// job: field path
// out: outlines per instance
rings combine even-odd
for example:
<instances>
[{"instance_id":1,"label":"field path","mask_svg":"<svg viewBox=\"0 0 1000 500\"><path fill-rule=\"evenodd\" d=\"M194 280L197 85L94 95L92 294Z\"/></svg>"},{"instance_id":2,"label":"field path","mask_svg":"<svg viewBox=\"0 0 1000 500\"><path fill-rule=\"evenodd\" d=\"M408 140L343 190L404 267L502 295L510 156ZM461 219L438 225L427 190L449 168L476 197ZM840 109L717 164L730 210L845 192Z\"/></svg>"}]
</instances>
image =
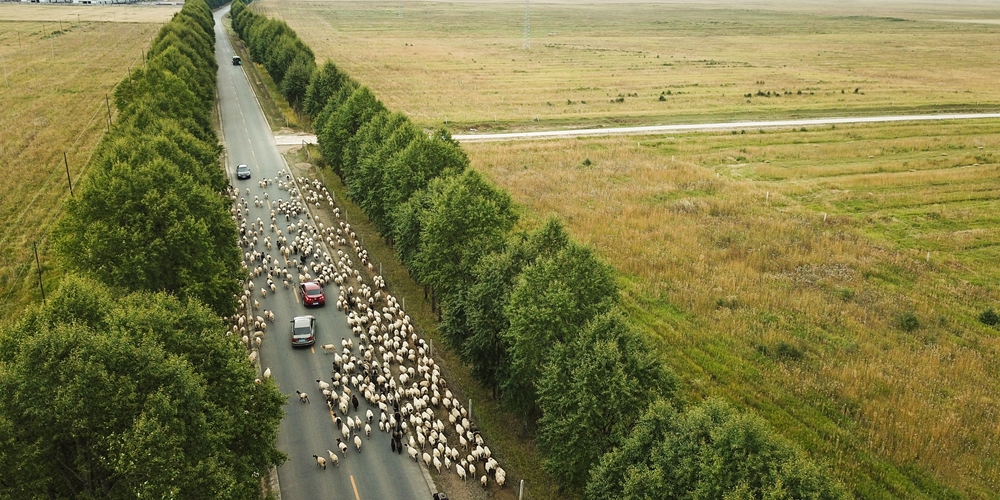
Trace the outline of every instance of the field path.
<instances>
[{"instance_id":1,"label":"field path","mask_svg":"<svg viewBox=\"0 0 1000 500\"><path fill-rule=\"evenodd\" d=\"M645 135L664 133L773 128L790 128L823 125L951 120L990 119L1000 118L1000 113L965 113L958 114L905 115L893 116L823 118L763 121L750 121L715 123L686 124L603 128L557 130L488 134L466 134L454 135L453 139L462 142L501 141L512 140L552 138L567 138L587 136L632 135L640 134ZM276 135L275 139L278 146L293 146L305 143L316 144L316 135Z\"/></svg>"}]
</instances>

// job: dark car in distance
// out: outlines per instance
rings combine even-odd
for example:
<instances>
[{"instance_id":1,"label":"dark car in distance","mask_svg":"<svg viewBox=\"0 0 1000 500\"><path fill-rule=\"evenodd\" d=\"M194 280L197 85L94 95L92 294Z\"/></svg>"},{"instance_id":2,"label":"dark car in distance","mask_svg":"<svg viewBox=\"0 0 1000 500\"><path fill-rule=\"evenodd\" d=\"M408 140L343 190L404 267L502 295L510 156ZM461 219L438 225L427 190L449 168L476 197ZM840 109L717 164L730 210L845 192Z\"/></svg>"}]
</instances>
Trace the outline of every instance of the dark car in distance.
<instances>
[{"instance_id":1,"label":"dark car in distance","mask_svg":"<svg viewBox=\"0 0 1000 500\"><path fill-rule=\"evenodd\" d=\"M245 164L242 164L237 167L236 171L236 175L237 179L249 179L251 176L251 172L249 166Z\"/></svg>"},{"instance_id":2,"label":"dark car in distance","mask_svg":"<svg viewBox=\"0 0 1000 500\"><path fill-rule=\"evenodd\" d=\"M292 333L291 342L293 347L300 346L311 346L315 344L315 317L311 316L299 316L291 320L292 326Z\"/></svg>"},{"instance_id":3,"label":"dark car in distance","mask_svg":"<svg viewBox=\"0 0 1000 500\"><path fill-rule=\"evenodd\" d=\"M300 292L305 306L321 306L325 304L325 294L322 288L318 283L310 281L311 282L304 282L300 284Z\"/></svg>"}]
</instances>

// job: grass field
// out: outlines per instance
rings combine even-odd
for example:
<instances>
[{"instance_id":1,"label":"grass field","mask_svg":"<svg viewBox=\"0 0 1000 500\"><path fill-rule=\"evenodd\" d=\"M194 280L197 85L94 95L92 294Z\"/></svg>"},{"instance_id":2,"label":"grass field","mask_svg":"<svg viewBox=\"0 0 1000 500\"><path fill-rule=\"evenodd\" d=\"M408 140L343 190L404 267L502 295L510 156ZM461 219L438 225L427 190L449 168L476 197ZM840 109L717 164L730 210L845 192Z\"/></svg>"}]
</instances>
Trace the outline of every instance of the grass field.
<instances>
[{"instance_id":1,"label":"grass field","mask_svg":"<svg viewBox=\"0 0 1000 500\"><path fill-rule=\"evenodd\" d=\"M46 281L56 278L47 261L47 233L69 192L63 155L65 152L74 184L80 180L94 147L106 128L108 109L105 97L119 80L127 75L127 68L142 64L142 52L159 28L159 23L123 23L77 22L71 6L66 9L62 25L51 22L56 8L37 6L0 5L0 52L5 78L0 84L0 167L6 176L0 186L0 316L6 321L17 317L26 304L41 300L31 243L37 242ZM48 13L47 22L19 20L29 17L30 7L39 7Z\"/></svg>"},{"instance_id":2,"label":"grass field","mask_svg":"<svg viewBox=\"0 0 1000 500\"><path fill-rule=\"evenodd\" d=\"M1000 407L999 333L976 320L983 309L1000 301L1000 167L998 122L972 124L861 126L746 134L688 134L671 137L621 138L466 144L474 164L538 217L556 214L566 221L575 237L593 246L624 275L626 301L641 326L657 341L666 361L683 376L692 397L718 393L755 408L784 433L830 464L860 498L918 498L925 494L944 498L944 486L974 498L996 498L1000 487L1000 429L996 424Z\"/></svg>"},{"instance_id":3,"label":"grass field","mask_svg":"<svg viewBox=\"0 0 1000 500\"><path fill-rule=\"evenodd\" d=\"M719 394L757 410L782 433L828 464L858 498L1000 498L1000 331L983 326L976 318L986 306L1000 306L1000 123L993 121L822 127L795 130L467 144L472 164L510 192L530 218L562 217L576 238L593 246L621 272L628 309L683 380L688 398ZM942 110L993 111L1000 107L1000 94L992 67L1000 37L1000 11L994 3L842 2L624 2L531 4L531 48L523 48L523 2L371 2L264 0L255 7L287 21L322 59L329 57L394 108L429 127L448 121L453 131L721 121L733 119L896 114Z\"/></svg>"},{"instance_id":4,"label":"grass field","mask_svg":"<svg viewBox=\"0 0 1000 500\"><path fill-rule=\"evenodd\" d=\"M1000 24L947 22L939 19L996 21L1000 14L989 2L939 5L910 2L756 2L735 4L719 2L600 2L594 3L530 2L530 49L523 48L525 2L424 2L411 0L389 3L330 0L263 0L254 8L286 20L323 60L328 58L371 87L390 109L398 109L424 125L450 124L454 130L513 130L556 127L718 121L756 117L786 117L925 112L939 110L993 110L1000 107L1000 92L990 63L1000 48Z\"/></svg>"}]
</instances>

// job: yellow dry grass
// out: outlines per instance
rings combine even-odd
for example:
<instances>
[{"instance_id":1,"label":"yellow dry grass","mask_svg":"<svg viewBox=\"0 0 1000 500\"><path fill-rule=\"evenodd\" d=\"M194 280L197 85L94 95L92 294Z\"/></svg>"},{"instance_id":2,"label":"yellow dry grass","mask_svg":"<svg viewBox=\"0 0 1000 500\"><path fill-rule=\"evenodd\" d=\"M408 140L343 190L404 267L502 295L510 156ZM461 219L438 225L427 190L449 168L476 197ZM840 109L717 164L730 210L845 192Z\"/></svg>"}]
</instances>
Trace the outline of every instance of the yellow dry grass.
<instances>
[{"instance_id":1,"label":"yellow dry grass","mask_svg":"<svg viewBox=\"0 0 1000 500\"><path fill-rule=\"evenodd\" d=\"M74 184L81 178L94 147L106 128L108 109L105 99L119 80L126 76L128 67L142 64L142 52L161 25L150 23L64 23L62 31L52 23L0 21L0 57L6 76L0 83L0 167L6 176L0 186L0 316L6 321L16 317L24 305L40 299L35 265L32 254L32 243L38 241L43 270L47 267L46 238L50 224L55 220L69 191L63 156L65 152ZM0 16L9 7L0 5Z\"/></svg>"},{"instance_id":2,"label":"yellow dry grass","mask_svg":"<svg viewBox=\"0 0 1000 500\"><path fill-rule=\"evenodd\" d=\"M431 2L407 0L390 4L339 0L262 0L253 8L287 21L322 61L329 58L376 92L389 108L400 110L424 125L450 124L454 130L514 130L556 127L718 121L762 117L896 114L947 109L982 110L1000 107L1000 93L990 62L1000 49L1000 25L938 21L942 18L990 20L998 17L995 7L982 3L936 5L910 2L756 2L747 5L722 2L530 2L530 48L523 48L524 2Z\"/></svg>"},{"instance_id":3,"label":"yellow dry grass","mask_svg":"<svg viewBox=\"0 0 1000 500\"><path fill-rule=\"evenodd\" d=\"M512 193L531 219L559 215L577 238L591 245L622 273L627 307L683 380L691 398L717 393L757 409L781 432L827 463L859 498L998 497L1000 478L998 333L976 321L983 308L1000 302L1000 139L997 121L872 125L761 133L705 133L665 136L466 144L473 165ZM897 114L943 110L992 111L1000 106L993 61L1000 46L1000 15L994 2L842 1L673 1L531 2L531 48L523 48L523 1L375 3L340 0L263 0L252 7L289 23L322 60L329 58L378 95L388 106L429 127L447 121L453 131L724 121L735 119ZM912 331L902 327L911 315L920 325Z\"/></svg>"},{"instance_id":4,"label":"yellow dry grass","mask_svg":"<svg viewBox=\"0 0 1000 500\"><path fill-rule=\"evenodd\" d=\"M783 432L832 465L839 476L862 497L920 497L913 484L928 476L972 497L993 497L1000 486L1000 426L999 335L975 319L984 307L1000 302L1000 167L998 121L974 124L857 126L818 130L740 134L690 134L678 136L467 144L474 168L487 173L535 217L555 215L566 221L575 237L591 245L624 275L626 301L638 322L657 343L665 358L688 382L692 395L721 394L757 408ZM922 325L912 333L899 328L898 318L911 311Z\"/></svg>"},{"instance_id":5,"label":"yellow dry grass","mask_svg":"<svg viewBox=\"0 0 1000 500\"><path fill-rule=\"evenodd\" d=\"M56 23L49 27L53 30L72 24L88 22L145 23L164 23L170 20L173 15L181 9L183 2L167 5L140 4L56 5L9 3L0 3L0 21L35 21Z\"/></svg>"}]
</instances>

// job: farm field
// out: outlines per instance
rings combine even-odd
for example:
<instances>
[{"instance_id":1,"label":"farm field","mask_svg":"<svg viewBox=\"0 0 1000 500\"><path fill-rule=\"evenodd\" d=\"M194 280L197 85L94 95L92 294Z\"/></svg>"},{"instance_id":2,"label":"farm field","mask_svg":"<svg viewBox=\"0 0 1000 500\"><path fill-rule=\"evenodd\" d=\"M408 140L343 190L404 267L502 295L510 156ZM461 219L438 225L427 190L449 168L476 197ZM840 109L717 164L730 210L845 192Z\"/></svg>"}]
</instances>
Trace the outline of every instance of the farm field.
<instances>
[{"instance_id":1,"label":"farm field","mask_svg":"<svg viewBox=\"0 0 1000 500\"><path fill-rule=\"evenodd\" d=\"M629 310L682 380L689 399L718 394L757 410L781 432L827 464L858 498L999 498L1000 486L1000 336L977 319L986 307L1000 308L1000 120L967 122L835 126L800 129L466 144L473 166L510 192L530 220L559 215L578 239L589 244L620 271ZM531 49L523 48L523 2L377 4L368 2L264 0L252 7L286 20L322 60L329 58L394 108L429 128L446 122L453 131L521 130L823 116L900 114L941 110L994 111L1000 107L1000 94L987 62L995 59L1000 12L990 3L843 2L653 3L531 3Z\"/></svg>"},{"instance_id":2,"label":"farm field","mask_svg":"<svg viewBox=\"0 0 1000 500\"><path fill-rule=\"evenodd\" d=\"M42 8L41 12L59 10L38 6L0 5L0 53L5 69L5 79L0 86L0 168L5 174L4 182L0 184L0 317L15 319L26 304L40 300L32 243L37 242L46 282L56 277L46 262L48 228L60 212L63 200L69 195L64 152L75 184L81 177L95 145L105 130L109 107L104 100L119 80L127 75L127 69L142 64L142 51L168 16L157 22L106 23L82 21L78 23L72 7L65 11L61 30L49 13L46 22L25 20L31 7Z\"/></svg>"},{"instance_id":3,"label":"farm field","mask_svg":"<svg viewBox=\"0 0 1000 500\"><path fill-rule=\"evenodd\" d=\"M45 5L35 4L5 3L0 5L0 20L7 21L44 21L67 25L86 22L119 23L167 23L174 14L180 10L181 5L136 5L120 4L110 5L106 4L98 5ZM12 27L8 29L18 29Z\"/></svg>"},{"instance_id":4,"label":"farm field","mask_svg":"<svg viewBox=\"0 0 1000 500\"><path fill-rule=\"evenodd\" d=\"M626 302L638 324L656 341L666 362L683 377L690 396L721 395L755 408L786 435L829 464L859 498L947 497L948 488L972 498L995 498L1000 488L1000 430L996 425L1000 380L1000 332L982 325L976 318L987 306L1000 306L1000 167L998 122L976 124L856 126L765 133L717 134L466 144L474 166L505 188L534 217L556 215L566 221L574 236L592 246L624 275Z\"/></svg>"},{"instance_id":5,"label":"farm field","mask_svg":"<svg viewBox=\"0 0 1000 500\"><path fill-rule=\"evenodd\" d=\"M426 2L407 0L390 4L333 0L262 0L253 8L287 21L316 53L318 62L329 58L369 87L392 109L399 109L421 124L436 126L446 122L454 131L521 130L558 127L724 121L753 118L899 114L945 110L984 111L1000 109L1000 96L990 64L1000 45L997 9L986 2L954 4L847 2L756 2L735 4L719 2L602 2L598 3L530 2L530 49L523 48L525 2Z\"/></svg>"}]
</instances>

